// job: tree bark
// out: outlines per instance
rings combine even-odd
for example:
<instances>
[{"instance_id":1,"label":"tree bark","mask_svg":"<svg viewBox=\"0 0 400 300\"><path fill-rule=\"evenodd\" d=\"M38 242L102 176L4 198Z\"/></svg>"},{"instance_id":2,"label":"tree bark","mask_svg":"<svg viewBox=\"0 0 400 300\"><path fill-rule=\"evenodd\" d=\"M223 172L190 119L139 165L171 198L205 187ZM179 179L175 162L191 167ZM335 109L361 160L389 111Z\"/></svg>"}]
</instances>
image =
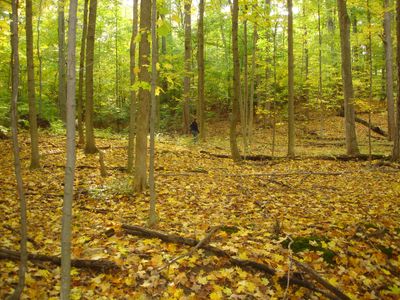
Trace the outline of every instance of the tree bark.
<instances>
[{"instance_id":1,"label":"tree bark","mask_svg":"<svg viewBox=\"0 0 400 300\"><path fill-rule=\"evenodd\" d=\"M198 32L198 102L197 117L199 125L200 134L200 140L203 141L205 140L205 93L204 89L205 81L204 51L204 0L200 0L199 5L199 9Z\"/></svg>"},{"instance_id":2,"label":"tree bark","mask_svg":"<svg viewBox=\"0 0 400 300\"><path fill-rule=\"evenodd\" d=\"M184 27L185 36L184 45L185 49L184 58L184 87L183 96L184 100L183 111L183 133L189 133L190 115L190 105L189 107L190 99L190 88L191 66L191 53L192 49L191 44L191 0L184 0L184 15L185 13L184 22Z\"/></svg>"},{"instance_id":3,"label":"tree bark","mask_svg":"<svg viewBox=\"0 0 400 300\"><path fill-rule=\"evenodd\" d=\"M130 117L129 128L128 151L128 157L127 170L129 173L133 173L134 159L135 140L136 128L136 113L137 105L136 94L137 92L131 88L130 95L131 99L130 104ZM133 7L132 33L131 37L130 46L130 83L132 87L135 83L136 79L135 71L136 63L136 44L135 39L137 34L138 18L138 0L134 0Z\"/></svg>"},{"instance_id":4,"label":"tree bark","mask_svg":"<svg viewBox=\"0 0 400 300\"><path fill-rule=\"evenodd\" d=\"M97 152L95 141L93 123L94 105L93 94L94 96L93 80L94 58L95 35L96 25L97 4L97 0L90 0L89 9L89 19L87 37L86 62L86 101L85 118L86 136L85 153L89 154Z\"/></svg>"},{"instance_id":5,"label":"tree bark","mask_svg":"<svg viewBox=\"0 0 400 300\"><path fill-rule=\"evenodd\" d=\"M295 157L295 135L294 112L294 68L293 45L293 21L292 0L287 0L288 12L288 157Z\"/></svg>"},{"instance_id":6,"label":"tree bark","mask_svg":"<svg viewBox=\"0 0 400 300\"><path fill-rule=\"evenodd\" d=\"M83 92L85 64L86 41L87 35L87 22L88 8L89 0L85 0L84 5L83 25L81 41L80 55L79 72L78 86L77 103L77 112L78 138L79 136L78 142L79 146L84 144L84 127L83 106L84 102L83 97Z\"/></svg>"},{"instance_id":7,"label":"tree bark","mask_svg":"<svg viewBox=\"0 0 400 300\"><path fill-rule=\"evenodd\" d=\"M387 109L388 127L388 139L393 141L395 130L395 113L394 106L393 83L393 55L391 29L391 24L392 14L389 9L390 5L390 0L384 0L384 6L385 10L384 17L384 42L385 54L386 86Z\"/></svg>"},{"instance_id":8,"label":"tree bark","mask_svg":"<svg viewBox=\"0 0 400 300\"><path fill-rule=\"evenodd\" d=\"M39 151L38 140L37 117L36 103L35 96L35 84L34 71L33 48L33 37L32 14L32 0L26 0L26 44L27 66L28 90L29 116L29 124L31 143L31 160L30 169L36 169L40 167Z\"/></svg>"},{"instance_id":9,"label":"tree bark","mask_svg":"<svg viewBox=\"0 0 400 300\"><path fill-rule=\"evenodd\" d=\"M70 299L71 269L71 238L72 216L72 203L74 195L74 187L75 165L76 154L75 135L75 108L76 76L76 34L77 12L77 0L70 0L68 28L68 46L67 69L67 92L66 115L67 136L66 155L66 163L64 181L64 195L62 221L61 246L61 289L60 298L64 300Z\"/></svg>"},{"instance_id":10,"label":"tree bark","mask_svg":"<svg viewBox=\"0 0 400 300\"><path fill-rule=\"evenodd\" d=\"M145 85L140 87L139 90L137 121L135 168L134 188L136 192L141 192L146 189L147 181L147 137L149 129L149 120L150 98L151 98L150 91L151 77L148 68L150 64L150 44L147 37L149 33L151 24L151 1L141 1L140 10L140 29L141 39L139 45L139 81Z\"/></svg>"},{"instance_id":11,"label":"tree bark","mask_svg":"<svg viewBox=\"0 0 400 300\"><path fill-rule=\"evenodd\" d=\"M248 127L249 125L248 132L248 141L251 149L253 132L254 114L254 108L255 88L256 76L255 72L257 67L256 59L258 34L257 29L257 24L254 24L253 31L253 43L252 56L251 77L250 95L249 108L249 116Z\"/></svg>"},{"instance_id":12,"label":"tree bark","mask_svg":"<svg viewBox=\"0 0 400 300\"><path fill-rule=\"evenodd\" d=\"M351 62L350 39L350 21L347 13L346 0L337 0L340 27L340 31L342 66L342 78L343 84L344 104L345 126L346 150L348 155L358 155L359 151L357 142L355 126L355 114L353 98L353 90L352 75Z\"/></svg>"},{"instance_id":13,"label":"tree bark","mask_svg":"<svg viewBox=\"0 0 400 300\"><path fill-rule=\"evenodd\" d=\"M397 103L396 124L396 128L394 138L393 150L392 155L392 159L396 161L400 161L400 84L397 84ZM398 0L396 2L396 26L397 48L397 54L396 58L397 70L397 76L399 83L400 81L400 1Z\"/></svg>"},{"instance_id":14,"label":"tree bark","mask_svg":"<svg viewBox=\"0 0 400 300\"><path fill-rule=\"evenodd\" d=\"M236 162L240 162L241 158L237 143L237 126L239 119L239 112L240 90L240 64L239 60L238 37L238 13L239 11L238 0L233 0L232 13L232 41L233 63L233 90L232 113L230 123L230 146L232 159Z\"/></svg>"},{"instance_id":15,"label":"tree bark","mask_svg":"<svg viewBox=\"0 0 400 300\"><path fill-rule=\"evenodd\" d=\"M158 52L156 24L157 22L157 0L152 0L151 30L152 42L152 47L151 54L152 58L151 69L152 69L151 76L151 103L150 126L150 147L149 170L150 201L149 215L148 226L154 226L158 221L158 216L156 210L156 203L155 178L155 134L156 112L156 98L157 76L157 67L156 69Z\"/></svg>"},{"instance_id":16,"label":"tree bark","mask_svg":"<svg viewBox=\"0 0 400 300\"><path fill-rule=\"evenodd\" d=\"M42 115L42 86L43 88L42 79L42 58L40 50L40 32L41 32L40 28L42 12L42 0L39 0L39 8L37 22L37 41L36 45L37 51L37 56L39 65L38 69L39 83L39 93L38 97L39 111L39 115Z\"/></svg>"},{"instance_id":17,"label":"tree bark","mask_svg":"<svg viewBox=\"0 0 400 300\"><path fill-rule=\"evenodd\" d=\"M11 35L12 63L11 61L12 71L12 86L11 109L11 125L13 146L14 168L17 186L18 197L20 201L20 235L21 233L20 250L19 280L18 284L10 298L11 299L19 299L25 286L25 276L27 269L27 207L24 190L19 152L17 119L17 105L18 97L19 75L18 32L18 0L12 0L11 4L12 6Z\"/></svg>"},{"instance_id":18,"label":"tree bark","mask_svg":"<svg viewBox=\"0 0 400 300\"><path fill-rule=\"evenodd\" d=\"M65 105L66 107L66 80L65 67L66 63L65 56L65 25L64 14L65 0L58 0L58 74L58 105L61 119L65 122L66 114Z\"/></svg>"},{"instance_id":19,"label":"tree bark","mask_svg":"<svg viewBox=\"0 0 400 300\"><path fill-rule=\"evenodd\" d=\"M240 105L241 117L241 126L243 146L243 151L245 157L248 153L248 107L249 103L248 86L248 35L248 23L247 19L248 9L247 5L245 5L244 13L243 28L243 91L242 96L240 99L241 107Z\"/></svg>"}]
</instances>

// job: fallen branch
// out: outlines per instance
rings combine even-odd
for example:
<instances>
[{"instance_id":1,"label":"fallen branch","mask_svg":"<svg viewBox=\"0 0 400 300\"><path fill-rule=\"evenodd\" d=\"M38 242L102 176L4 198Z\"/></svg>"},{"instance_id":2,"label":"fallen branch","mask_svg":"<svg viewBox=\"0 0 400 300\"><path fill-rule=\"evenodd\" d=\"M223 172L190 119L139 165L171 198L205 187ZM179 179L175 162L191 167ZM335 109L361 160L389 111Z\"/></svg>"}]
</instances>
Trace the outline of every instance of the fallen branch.
<instances>
[{"instance_id":1,"label":"fallen branch","mask_svg":"<svg viewBox=\"0 0 400 300\"><path fill-rule=\"evenodd\" d=\"M75 259L71 259L71 266L78 268L83 268L92 269L100 271L105 271L119 269L119 267L113 262L101 259L97 260ZM51 256L38 254L34 254L28 253L28 260L35 262L49 262L59 266L61 265L61 258L57 256ZM11 250L2 248L0 248L0 259L9 259L17 261L21 260L20 259L20 253L16 251Z\"/></svg>"},{"instance_id":2,"label":"fallen branch","mask_svg":"<svg viewBox=\"0 0 400 300\"><path fill-rule=\"evenodd\" d=\"M175 234L167 234L142 227L133 225L122 224L122 229L129 234L151 238L158 238L165 242L188 245L189 246L195 246L201 243L197 239L185 238ZM276 276L276 271L268 265L249 260L242 260L232 257L232 255L225 251L216 247L203 243L197 247L206 250L217 256L227 258L232 265L235 265L245 269L250 269L262 272L272 276ZM331 294L325 291L319 289L312 283L305 279L303 279L299 273L293 273L290 281L291 283L308 289L320 293L329 299L340 299L349 300L349 298L342 293L336 294ZM284 275L277 280L285 287L287 283L287 275Z\"/></svg>"},{"instance_id":3,"label":"fallen branch","mask_svg":"<svg viewBox=\"0 0 400 300\"><path fill-rule=\"evenodd\" d=\"M214 226L203 239L198 242L196 246L191 249L188 253L185 253L176 257L163 266L157 269L160 271L166 268L178 260L187 256L189 256L193 255L194 252L204 245L207 245L211 239L212 235L218 230L222 227L220 226Z\"/></svg>"},{"instance_id":4,"label":"fallen branch","mask_svg":"<svg viewBox=\"0 0 400 300\"><path fill-rule=\"evenodd\" d=\"M387 138L388 134L378 126L375 125L371 123L371 125L369 122L358 117L355 117L355 122L356 122L365 126L368 128L369 128L374 132ZM344 110L341 110L337 116L344 117Z\"/></svg>"}]
</instances>

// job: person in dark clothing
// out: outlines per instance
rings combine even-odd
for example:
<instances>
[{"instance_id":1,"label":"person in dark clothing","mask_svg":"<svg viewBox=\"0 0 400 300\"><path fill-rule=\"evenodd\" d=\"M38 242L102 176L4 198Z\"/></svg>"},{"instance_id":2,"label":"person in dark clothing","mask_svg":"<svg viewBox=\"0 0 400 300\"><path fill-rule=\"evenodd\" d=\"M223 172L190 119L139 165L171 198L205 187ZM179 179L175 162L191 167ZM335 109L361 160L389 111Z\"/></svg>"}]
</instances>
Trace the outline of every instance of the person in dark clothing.
<instances>
[{"instance_id":1,"label":"person in dark clothing","mask_svg":"<svg viewBox=\"0 0 400 300\"><path fill-rule=\"evenodd\" d=\"M197 141L197 137L199 133L199 130L198 125L195 118L192 123L190 125L190 130L193 136L193 138L195 142Z\"/></svg>"}]
</instances>

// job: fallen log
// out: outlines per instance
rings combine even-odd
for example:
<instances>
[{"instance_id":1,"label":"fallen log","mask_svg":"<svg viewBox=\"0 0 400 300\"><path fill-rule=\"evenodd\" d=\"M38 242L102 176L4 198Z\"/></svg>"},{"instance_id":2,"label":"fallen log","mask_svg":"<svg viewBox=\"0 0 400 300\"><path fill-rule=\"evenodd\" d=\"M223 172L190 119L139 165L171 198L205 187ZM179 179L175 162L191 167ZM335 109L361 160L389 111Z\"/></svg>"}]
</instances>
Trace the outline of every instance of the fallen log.
<instances>
[{"instance_id":1,"label":"fallen log","mask_svg":"<svg viewBox=\"0 0 400 300\"><path fill-rule=\"evenodd\" d=\"M71 259L71 266L78 268L82 268L91 269L104 272L119 269L119 268L114 262L101 259L97 260L79 259ZM37 254L28 253L28 260L35 262L49 262L56 265L61 266L61 258L57 256L52 256ZM0 259L8 259L18 261L20 260L20 253L16 251L11 250L2 248L0 248Z\"/></svg>"},{"instance_id":2,"label":"fallen log","mask_svg":"<svg viewBox=\"0 0 400 300\"><path fill-rule=\"evenodd\" d=\"M388 137L388 134L378 126L375 125L371 123L371 125L369 122L358 117L355 117L355 122L356 122L365 126L368 128L372 129L370 130L382 136L387 137ZM340 110L340 111L337 116L344 117L344 110Z\"/></svg>"},{"instance_id":3,"label":"fallen log","mask_svg":"<svg viewBox=\"0 0 400 300\"><path fill-rule=\"evenodd\" d=\"M277 271L269 266L265 264L249 260L245 260L237 259L227 252L214 246L199 243L201 242L195 239L187 238L174 234L169 234L134 225L122 224L122 229L124 229L126 233L149 238L157 238L165 242L188 245L189 246L195 246L199 245L199 248L206 250L217 256L227 258L230 263L245 269L250 269L262 272L272 276L277 275ZM339 299L349 300L351 299L334 287L331 290L333 294L319 289L311 282L302 278L300 273L293 273L290 279L291 283L308 289L320 293L329 299ZM278 279L281 285L286 285L288 281L288 277L287 274ZM321 278L324 282L323 286L331 285Z\"/></svg>"}]
</instances>

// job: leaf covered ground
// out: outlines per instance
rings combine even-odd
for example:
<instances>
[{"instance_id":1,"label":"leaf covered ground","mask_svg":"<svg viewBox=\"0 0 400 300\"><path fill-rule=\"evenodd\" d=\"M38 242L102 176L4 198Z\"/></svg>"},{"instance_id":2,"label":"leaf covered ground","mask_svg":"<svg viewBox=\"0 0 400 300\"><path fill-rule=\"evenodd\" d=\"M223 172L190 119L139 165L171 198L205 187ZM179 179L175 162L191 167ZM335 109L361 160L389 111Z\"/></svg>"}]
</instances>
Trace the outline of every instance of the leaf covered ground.
<instances>
[{"instance_id":1,"label":"leaf covered ground","mask_svg":"<svg viewBox=\"0 0 400 300\"><path fill-rule=\"evenodd\" d=\"M297 152L300 157L290 160L284 158L262 161L247 161L242 164L235 164L229 159L219 158L209 154L229 154L229 143L226 123L215 124L206 144L193 144L190 137L160 135L157 140L156 169L157 207L160 221L155 230L201 240L212 226L225 225L236 230L217 231L210 244L226 251L235 257L263 263L276 270L277 276L271 277L263 273L231 265L227 260L200 249L159 271L169 261L190 251L191 247L125 234L120 224L146 225L149 203L149 193L137 194L132 192L132 177L123 171L126 159L126 139L122 135L97 139L98 145L104 148L108 177L100 177L98 155L86 155L78 148L73 211L73 258L105 259L116 263L121 269L109 272L72 268L72 299L280 299L286 294L287 299L321 299L322 295L291 284L288 290L277 282L278 276L283 276L288 270L299 271L290 261L290 256L309 265L324 279L353 299L398 299L400 292L400 165L384 161L347 161L315 159L320 155L333 156L345 152L340 119L332 118L325 121L325 132L310 129L319 127L319 123L303 122L298 126ZM45 132L41 137L42 169L29 171L29 139L27 133L22 133L20 137L24 181L28 204L28 235L34 241L28 243L28 252L49 255L60 255L60 240L65 148L65 137ZM10 140L0 140L0 149L0 241L1 247L18 251L19 206L16 193L11 144ZM30 263L23 299L58 299L60 286L60 268L48 263ZM0 299L10 294L17 281L18 265L15 261L0 259ZM254 136L252 153L271 155L271 129L258 128ZM383 138L373 134L374 153L390 154L390 144ZM285 127L278 124L276 155L283 156L286 150ZM362 152L367 153L366 128L357 127Z\"/></svg>"}]
</instances>

